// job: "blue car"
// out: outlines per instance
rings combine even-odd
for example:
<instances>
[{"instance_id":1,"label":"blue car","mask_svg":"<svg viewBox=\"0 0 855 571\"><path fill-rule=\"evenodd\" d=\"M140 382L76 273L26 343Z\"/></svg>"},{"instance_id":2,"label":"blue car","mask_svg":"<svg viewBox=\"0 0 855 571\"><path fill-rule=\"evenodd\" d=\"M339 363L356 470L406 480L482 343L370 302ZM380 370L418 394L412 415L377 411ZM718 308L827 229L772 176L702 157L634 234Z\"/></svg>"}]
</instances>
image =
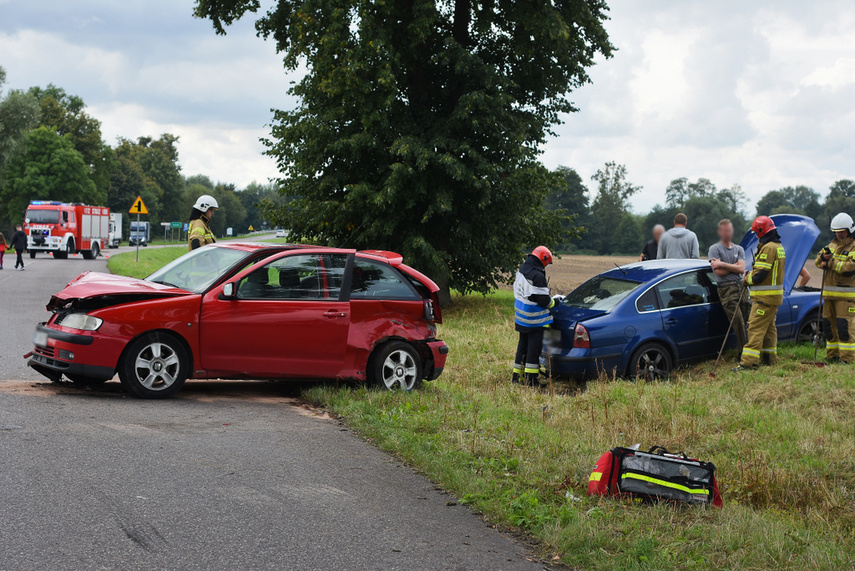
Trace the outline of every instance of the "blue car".
<instances>
[{"instance_id":1,"label":"blue car","mask_svg":"<svg viewBox=\"0 0 855 571\"><path fill-rule=\"evenodd\" d=\"M614 268L592 278L571 292L554 311L554 324L546 332L540 366L555 376L590 379L601 375L652 378L667 377L674 368L689 362L715 357L721 347L729 322L719 300L714 273L706 260L657 260L636 263ZM811 341L814 337L820 302L819 288L793 288L820 232L812 219L795 215L773 215L787 255L784 280L785 296L776 321L780 341ZM746 254L746 265L749 270L758 244L757 237L750 231L742 241Z\"/></svg>"}]
</instances>

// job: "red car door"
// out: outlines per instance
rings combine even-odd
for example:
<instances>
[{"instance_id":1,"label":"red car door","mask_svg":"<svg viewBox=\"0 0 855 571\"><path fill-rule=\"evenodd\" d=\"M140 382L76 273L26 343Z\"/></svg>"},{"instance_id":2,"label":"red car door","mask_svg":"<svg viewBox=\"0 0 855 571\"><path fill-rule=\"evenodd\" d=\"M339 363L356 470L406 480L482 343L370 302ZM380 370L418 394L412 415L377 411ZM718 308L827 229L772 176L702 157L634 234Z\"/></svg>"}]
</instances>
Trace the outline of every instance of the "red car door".
<instances>
[{"instance_id":1,"label":"red car door","mask_svg":"<svg viewBox=\"0 0 855 571\"><path fill-rule=\"evenodd\" d=\"M200 328L202 366L210 374L250 377L307 377L334 378L341 372L346 351L350 318L349 301L340 301L347 259L347 254L313 253L294 253L279 258L248 273L236 281L236 294L232 299L221 296L223 286L219 286L208 293L203 301Z\"/></svg>"}]
</instances>

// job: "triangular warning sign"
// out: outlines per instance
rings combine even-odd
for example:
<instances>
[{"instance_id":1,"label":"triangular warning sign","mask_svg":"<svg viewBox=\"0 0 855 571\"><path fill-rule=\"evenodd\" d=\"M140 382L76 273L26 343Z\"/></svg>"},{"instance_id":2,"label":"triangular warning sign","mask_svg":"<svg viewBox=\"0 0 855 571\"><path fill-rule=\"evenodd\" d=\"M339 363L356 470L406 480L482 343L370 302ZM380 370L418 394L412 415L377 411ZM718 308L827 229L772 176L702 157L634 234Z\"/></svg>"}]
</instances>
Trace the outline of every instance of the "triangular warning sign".
<instances>
[{"instance_id":1,"label":"triangular warning sign","mask_svg":"<svg viewBox=\"0 0 855 571\"><path fill-rule=\"evenodd\" d=\"M140 196L138 196L129 210L129 213L134 214L149 214L148 210Z\"/></svg>"}]
</instances>

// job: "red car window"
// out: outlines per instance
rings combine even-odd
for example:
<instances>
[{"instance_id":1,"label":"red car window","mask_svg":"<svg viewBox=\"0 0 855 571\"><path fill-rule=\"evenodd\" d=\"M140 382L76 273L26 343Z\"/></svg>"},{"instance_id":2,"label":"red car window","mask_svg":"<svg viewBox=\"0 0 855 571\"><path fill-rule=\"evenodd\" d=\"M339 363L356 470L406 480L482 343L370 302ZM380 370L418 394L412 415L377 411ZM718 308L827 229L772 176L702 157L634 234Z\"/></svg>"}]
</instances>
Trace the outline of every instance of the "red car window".
<instances>
[{"instance_id":1,"label":"red car window","mask_svg":"<svg viewBox=\"0 0 855 571\"><path fill-rule=\"evenodd\" d=\"M350 296L352 300L369 299L412 300L421 300L421 296L409 282L396 270L388 264L357 257L354 265Z\"/></svg>"},{"instance_id":2,"label":"red car window","mask_svg":"<svg viewBox=\"0 0 855 571\"><path fill-rule=\"evenodd\" d=\"M282 257L256 270L241 280L238 285L237 298L242 299L322 300L339 301L341 289L347 258L345 254L301 254Z\"/></svg>"}]
</instances>

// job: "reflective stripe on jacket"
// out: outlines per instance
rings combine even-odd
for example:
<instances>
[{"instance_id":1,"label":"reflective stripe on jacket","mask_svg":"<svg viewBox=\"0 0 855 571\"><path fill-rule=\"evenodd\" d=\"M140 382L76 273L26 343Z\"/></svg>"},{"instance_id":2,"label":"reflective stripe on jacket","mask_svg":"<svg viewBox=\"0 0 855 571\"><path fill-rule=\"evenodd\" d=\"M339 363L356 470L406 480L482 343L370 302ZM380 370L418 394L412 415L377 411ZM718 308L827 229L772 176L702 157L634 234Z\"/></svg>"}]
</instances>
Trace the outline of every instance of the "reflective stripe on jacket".
<instances>
[{"instance_id":1,"label":"reflective stripe on jacket","mask_svg":"<svg viewBox=\"0 0 855 571\"><path fill-rule=\"evenodd\" d=\"M781 305L783 301L783 283L785 272L785 251L779 242L771 241L761 245L755 259L752 270L745 279L745 283L750 287L750 298L771 305ZM758 281L759 275L765 273L762 280Z\"/></svg>"},{"instance_id":2,"label":"reflective stripe on jacket","mask_svg":"<svg viewBox=\"0 0 855 571\"><path fill-rule=\"evenodd\" d=\"M199 241L201 246L215 243L215 238L206 221L202 218L200 218L190 221L188 235L189 246L192 251L192 242L194 239Z\"/></svg>"},{"instance_id":3,"label":"reflective stripe on jacket","mask_svg":"<svg viewBox=\"0 0 855 571\"><path fill-rule=\"evenodd\" d=\"M855 239L850 236L842 240L835 239L827 246L832 253L832 259L828 260L827 268L824 272L824 283L823 298L836 299L855 299ZM818 268L822 261L822 251L815 260Z\"/></svg>"},{"instance_id":4,"label":"reflective stripe on jacket","mask_svg":"<svg viewBox=\"0 0 855 571\"><path fill-rule=\"evenodd\" d=\"M523 327L536 328L548 326L554 321L550 309L554 304L554 300L550 300L549 307L544 307L533 302L528 298L532 295L542 295L549 296L549 287L536 286L518 270L514 284L515 310L515 323Z\"/></svg>"}]
</instances>

